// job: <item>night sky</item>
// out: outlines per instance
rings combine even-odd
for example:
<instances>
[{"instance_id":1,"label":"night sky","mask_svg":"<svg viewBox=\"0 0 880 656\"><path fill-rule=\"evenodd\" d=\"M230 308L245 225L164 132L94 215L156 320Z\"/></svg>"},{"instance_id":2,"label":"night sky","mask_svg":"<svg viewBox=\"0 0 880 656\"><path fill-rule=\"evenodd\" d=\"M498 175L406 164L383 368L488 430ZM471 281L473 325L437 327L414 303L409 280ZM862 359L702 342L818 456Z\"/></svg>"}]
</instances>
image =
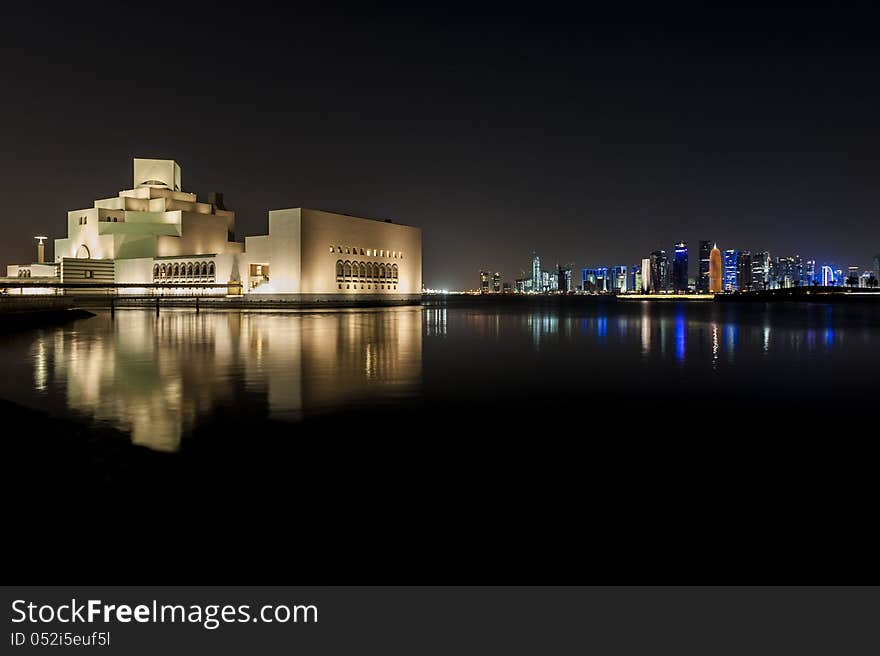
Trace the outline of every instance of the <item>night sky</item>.
<instances>
[{"instance_id":1,"label":"night sky","mask_svg":"<svg viewBox=\"0 0 880 656\"><path fill-rule=\"evenodd\" d=\"M0 159L4 237L0 242L0 264L33 260L33 234L65 237L65 213L130 187L132 157L175 158L182 166L184 188L201 196L223 190L227 206L237 212L238 234L265 234L269 208L305 206L422 226L425 284L430 287L474 288L481 267L499 270L510 282L528 268L534 250L546 264L633 265L652 250L688 240L694 275L699 238L717 240L719 247L758 250L864 267L880 249L878 165L880 134L877 16L856 11L674 8L562 9L549 3L368 5L357 11L240 3L232 10L161 3L76 5L60 12L35 4L10 10L0 25L4 69Z\"/></svg>"}]
</instances>

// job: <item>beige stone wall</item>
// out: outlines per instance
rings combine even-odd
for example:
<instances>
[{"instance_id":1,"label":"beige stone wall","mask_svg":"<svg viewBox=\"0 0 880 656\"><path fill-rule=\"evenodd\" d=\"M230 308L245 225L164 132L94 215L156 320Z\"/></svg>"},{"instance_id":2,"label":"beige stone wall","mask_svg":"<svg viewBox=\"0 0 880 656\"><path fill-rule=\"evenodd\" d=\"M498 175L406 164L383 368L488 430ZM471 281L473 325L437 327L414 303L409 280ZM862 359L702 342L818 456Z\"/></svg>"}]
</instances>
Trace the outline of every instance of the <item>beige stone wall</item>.
<instances>
[{"instance_id":1,"label":"beige stone wall","mask_svg":"<svg viewBox=\"0 0 880 656\"><path fill-rule=\"evenodd\" d=\"M302 265L300 294L348 294L352 295L397 294L421 294L422 277L421 230L415 227L309 209L302 209ZM362 263L398 265L398 277L396 286L375 280L337 281L336 269L338 260Z\"/></svg>"}]
</instances>

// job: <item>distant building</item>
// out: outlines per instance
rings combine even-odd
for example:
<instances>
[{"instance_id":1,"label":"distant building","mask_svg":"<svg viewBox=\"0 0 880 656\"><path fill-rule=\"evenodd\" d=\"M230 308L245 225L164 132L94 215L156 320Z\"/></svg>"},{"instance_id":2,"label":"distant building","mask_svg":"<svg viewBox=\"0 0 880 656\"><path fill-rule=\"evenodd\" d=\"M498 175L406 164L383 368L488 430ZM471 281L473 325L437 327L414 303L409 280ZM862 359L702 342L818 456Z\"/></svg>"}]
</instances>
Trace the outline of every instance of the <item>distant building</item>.
<instances>
[{"instance_id":1,"label":"distant building","mask_svg":"<svg viewBox=\"0 0 880 656\"><path fill-rule=\"evenodd\" d=\"M607 267L598 267L596 270L596 283L597 291L603 292L607 292L611 291L609 268Z\"/></svg>"},{"instance_id":2,"label":"distant building","mask_svg":"<svg viewBox=\"0 0 880 656\"><path fill-rule=\"evenodd\" d=\"M653 293L664 293L668 290L669 284L669 265L667 256L665 250L658 250L651 253L650 259L651 279L651 287Z\"/></svg>"},{"instance_id":3,"label":"distant building","mask_svg":"<svg viewBox=\"0 0 880 656\"><path fill-rule=\"evenodd\" d=\"M765 251L753 253L751 260L751 289L757 291L768 289L769 280L770 260L769 252Z\"/></svg>"},{"instance_id":4,"label":"distant building","mask_svg":"<svg viewBox=\"0 0 880 656\"><path fill-rule=\"evenodd\" d=\"M489 293L490 289L490 275L488 271L482 270L480 272L480 293L484 294Z\"/></svg>"},{"instance_id":5,"label":"distant building","mask_svg":"<svg viewBox=\"0 0 880 656\"><path fill-rule=\"evenodd\" d=\"M846 282L847 286L858 286L859 278L859 266L849 266L847 271L847 275Z\"/></svg>"},{"instance_id":6,"label":"distant building","mask_svg":"<svg viewBox=\"0 0 880 656\"><path fill-rule=\"evenodd\" d=\"M511 293L511 284L508 282L504 282L502 286L502 293L507 294Z\"/></svg>"},{"instance_id":7,"label":"distant building","mask_svg":"<svg viewBox=\"0 0 880 656\"><path fill-rule=\"evenodd\" d=\"M642 290L642 280L641 265L633 265L630 269L628 288L630 291L638 293Z\"/></svg>"},{"instance_id":8,"label":"distant building","mask_svg":"<svg viewBox=\"0 0 880 656\"><path fill-rule=\"evenodd\" d=\"M596 291L596 269L590 268L582 268L582 290L585 292L592 292Z\"/></svg>"},{"instance_id":9,"label":"distant building","mask_svg":"<svg viewBox=\"0 0 880 656\"><path fill-rule=\"evenodd\" d=\"M673 270L672 282L674 291L678 293L688 292L688 248L686 242L680 241L674 245Z\"/></svg>"},{"instance_id":10,"label":"distant building","mask_svg":"<svg viewBox=\"0 0 880 656\"><path fill-rule=\"evenodd\" d=\"M611 291L618 293L623 293L627 291L627 266L622 265L612 267L610 281L611 279Z\"/></svg>"},{"instance_id":11,"label":"distant building","mask_svg":"<svg viewBox=\"0 0 880 656\"><path fill-rule=\"evenodd\" d=\"M501 280L501 276L500 272L495 272L492 277L492 291L495 293L500 293L502 286Z\"/></svg>"},{"instance_id":12,"label":"distant building","mask_svg":"<svg viewBox=\"0 0 880 656\"><path fill-rule=\"evenodd\" d=\"M831 266L823 265L821 268L821 284L824 286L835 286L835 273Z\"/></svg>"},{"instance_id":13,"label":"distant building","mask_svg":"<svg viewBox=\"0 0 880 656\"><path fill-rule=\"evenodd\" d=\"M723 254L724 266L724 278L723 285L725 291L735 291L739 290L737 277L738 275L738 267L739 251L732 249L726 249Z\"/></svg>"},{"instance_id":14,"label":"distant building","mask_svg":"<svg viewBox=\"0 0 880 656\"><path fill-rule=\"evenodd\" d=\"M566 293L573 291L572 271L570 267L557 266L558 291Z\"/></svg>"},{"instance_id":15,"label":"distant building","mask_svg":"<svg viewBox=\"0 0 880 656\"><path fill-rule=\"evenodd\" d=\"M737 262L737 286L740 291L748 291L752 289L752 261L751 252L747 250L742 250L739 254Z\"/></svg>"},{"instance_id":16,"label":"distant building","mask_svg":"<svg viewBox=\"0 0 880 656\"><path fill-rule=\"evenodd\" d=\"M533 261L531 284L531 292L537 293L541 291L543 286L543 278L541 268L541 264L539 256L535 255Z\"/></svg>"},{"instance_id":17,"label":"distant building","mask_svg":"<svg viewBox=\"0 0 880 656\"><path fill-rule=\"evenodd\" d=\"M651 258L643 258L641 262L641 283L640 290L644 293L649 293L652 291L651 286Z\"/></svg>"},{"instance_id":18,"label":"distant building","mask_svg":"<svg viewBox=\"0 0 880 656\"><path fill-rule=\"evenodd\" d=\"M710 285L709 292L716 293L723 291L723 265L721 252L715 243L710 253L710 266L709 273Z\"/></svg>"},{"instance_id":19,"label":"distant building","mask_svg":"<svg viewBox=\"0 0 880 656\"><path fill-rule=\"evenodd\" d=\"M699 247L700 255L699 268L697 280L697 290L701 293L708 293L710 285L709 277L710 261L710 254L711 248L710 241L706 240L702 240Z\"/></svg>"}]
</instances>

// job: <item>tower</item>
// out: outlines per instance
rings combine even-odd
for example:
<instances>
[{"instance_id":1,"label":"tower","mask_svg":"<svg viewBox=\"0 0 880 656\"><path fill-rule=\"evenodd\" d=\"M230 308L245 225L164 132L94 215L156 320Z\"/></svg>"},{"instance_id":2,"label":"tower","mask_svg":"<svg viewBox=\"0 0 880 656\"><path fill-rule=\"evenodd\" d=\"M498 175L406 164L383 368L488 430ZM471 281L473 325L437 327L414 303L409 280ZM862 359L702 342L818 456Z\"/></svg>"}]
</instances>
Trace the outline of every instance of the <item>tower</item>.
<instances>
[{"instance_id":1,"label":"tower","mask_svg":"<svg viewBox=\"0 0 880 656\"><path fill-rule=\"evenodd\" d=\"M721 251L717 247L717 242L711 250L709 260L709 292L714 293L721 292L723 289L722 276L723 278L723 267Z\"/></svg>"},{"instance_id":2,"label":"tower","mask_svg":"<svg viewBox=\"0 0 880 656\"><path fill-rule=\"evenodd\" d=\"M709 293L709 276L710 260L711 242L708 240L701 240L699 244L699 253L700 257L697 281L697 288L700 293Z\"/></svg>"},{"instance_id":3,"label":"tower","mask_svg":"<svg viewBox=\"0 0 880 656\"><path fill-rule=\"evenodd\" d=\"M688 292L688 248L686 242L680 241L674 245L673 276L673 286L676 293Z\"/></svg>"},{"instance_id":4,"label":"tower","mask_svg":"<svg viewBox=\"0 0 880 656\"><path fill-rule=\"evenodd\" d=\"M35 236L34 239L38 240L37 249L37 263L45 263L45 251L44 240L49 238L45 236Z\"/></svg>"}]
</instances>

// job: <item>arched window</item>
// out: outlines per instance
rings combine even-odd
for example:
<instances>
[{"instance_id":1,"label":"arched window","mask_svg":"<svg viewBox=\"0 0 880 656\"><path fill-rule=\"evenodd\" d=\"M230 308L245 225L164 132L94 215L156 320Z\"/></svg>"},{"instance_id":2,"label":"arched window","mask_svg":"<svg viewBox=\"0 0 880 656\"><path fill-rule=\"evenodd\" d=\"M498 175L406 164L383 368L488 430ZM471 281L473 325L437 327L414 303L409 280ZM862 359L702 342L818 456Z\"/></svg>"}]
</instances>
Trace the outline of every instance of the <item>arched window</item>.
<instances>
[{"instance_id":1,"label":"arched window","mask_svg":"<svg viewBox=\"0 0 880 656\"><path fill-rule=\"evenodd\" d=\"M393 266L392 264L392 278L397 281L398 275L398 267L395 263Z\"/></svg>"},{"instance_id":2,"label":"arched window","mask_svg":"<svg viewBox=\"0 0 880 656\"><path fill-rule=\"evenodd\" d=\"M343 276L343 262L342 260L338 260L336 264L336 274L337 278L339 278Z\"/></svg>"},{"instance_id":3,"label":"arched window","mask_svg":"<svg viewBox=\"0 0 880 656\"><path fill-rule=\"evenodd\" d=\"M386 276L385 264L380 264L379 267L379 278L383 280Z\"/></svg>"},{"instance_id":4,"label":"arched window","mask_svg":"<svg viewBox=\"0 0 880 656\"><path fill-rule=\"evenodd\" d=\"M208 265L208 275L210 276L214 276L215 274L215 266L214 262L210 262Z\"/></svg>"},{"instance_id":5,"label":"arched window","mask_svg":"<svg viewBox=\"0 0 880 656\"><path fill-rule=\"evenodd\" d=\"M351 263L347 260L344 264L344 276L347 277L351 277Z\"/></svg>"},{"instance_id":6,"label":"arched window","mask_svg":"<svg viewBox=\"0 0 880 656\"><path fill-rule=\"evenodd\" d=\"M155 264L153 268L153 277L154 279L159 277L160 272L160 268L158 264Z\"/></svg>"},{"instance_id":7,"label":"arched window","mask_svg":"<svg viewBox=\"0 0 880 656\"><path fill-rule=\"evenodd\" d=\"M372 278L373 274L372 268L372 264L368 262L365 265L365 276L368 278Z\"/></svg>"},{"instance_id":8,"label":"arched window","mask_svg":"<svg viewBox=\"0 0 880 656\"><path fill-rule=\"evenodd\" d=\"M179 264L175 263L173 267L173 277L179 277L180 273Z\"/></svg>"},{"instance_id":9,"label":"arched window","mask_svg":"<svg viewBox=\"0 0 880 656\"><path fill-rule=\"evenodd\" d=\"M203 276L207 276L207 272L208 268L206 261L201 264L201 275Z\"/></svg>"},{"instance_id":10,"label":"arched window","mask_svg":"<svg viewBox=\"0 0 880 656\"><path fill-rule=\"evenodd\" d=\"M360 277L362 278L366 277L366 268L365 263L361 262L359 265Z\"/></svg>"}]
</instances>

